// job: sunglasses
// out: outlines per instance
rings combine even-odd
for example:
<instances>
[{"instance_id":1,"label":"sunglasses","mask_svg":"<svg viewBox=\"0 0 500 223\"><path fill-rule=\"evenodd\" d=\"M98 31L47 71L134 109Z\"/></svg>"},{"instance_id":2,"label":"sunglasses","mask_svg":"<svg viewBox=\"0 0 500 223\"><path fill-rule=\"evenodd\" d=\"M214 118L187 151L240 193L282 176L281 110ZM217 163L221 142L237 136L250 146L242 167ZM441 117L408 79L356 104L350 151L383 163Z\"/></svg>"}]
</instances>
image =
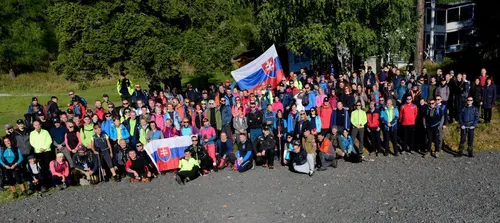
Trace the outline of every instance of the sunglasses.
<instances>
[{"instance_id":1,"label":"sunglasses","mask_svg":"<svg viewBox=\"0 0 500 223\"><path fill-rule=\"evenodd\" d=\"M358 104L355 106L359 107L362 105Z\"/></svg>"},{"instance_id":2,"label":"sunglasses","mask_svg":"<svg viewBox=\"0 0 500 223\"><path fill-rule=\"evenodd\" d=\"M225 100L221 100L221 102L227 102Z\"/></svg>"},{"instance_id":3,"label":"sunglasses","mask_svg":"<svg viewBox=\"0 0 500 223\"><path fill-rule=\"evenodd\" d=\"M311 89L308 87L304 88L307 89Z\"/></svg>"},{"instance_id":4,"label":"sunglasses","mask_svg":"<svg viewBox=\"0 0 500 223\"><path fill-rule=\"evenodd\" d=\"M142 147L144 145L139 144L137 145L135 146L137 147Z\"/></svg>"},{"instance_id":5,"label":"sunglasses","mask_svg":"<svg viewBox=\"0 0 500 223\"><path fill-rule=\"evenodd\" d=\"M300 115L307 115L305 113L301 113Z\"/></svg>"},{"instance_id":6,"label":"sunglasses","mask_svg":"<svg viewBox=\"0 0 500 223\"><path fill-rule=\"evenodd\" d=\"M436 103L431 103L429 104L434 105Z\"/></svg>"},{"instance_id":7,"label":"sunglasses","mask_svg":"<svg viewBox=\"0 0 500 223\"><path fill-rule=\"evenodd\" d=\"M68 126L68 128L74 128L74 126Z\"/></svg>"},{"instance_id":8,"label":"sunglasses","mask_svg":"<svg viewBox=\"0 0 500 223\"><path fill-rule=\"evenodd\" d=\"M199 140L192 140L192 142L197 142Z\"/></svg>"},{"instance_id":9,"label":"sunglasses","mask_svg":"<svg viewBox=\"0 0 500 223\"><path fill-rule=\"evenodd\" d=\"M466 100L469 101L474 101L472 100Z\"/></svg>"},{"instance_id":10,"label":"sunglasses","mask_svg":"<svg viewBox=\"0 0 500 223\"><path fill-rule=\"evenodd\" d=\"M410 98L405 99L408 101L409 101L413 100Z\"/></svg>"},{"instance_id":11,"label":"sunglasses","mask_svg":"<svg viewBox=\"0 0 500 223\"><path fill-rule=\"evenodd\" d=\"M123 105L128 105L130 103L123 103Z\"/></svg>"},{"instance_id":12,"label":"sunglasses","mask_svg":"<svg viewBox=\"0 0 500 223\"><path fill-rule=\"evenodd\" d=\"M113 108L113 106L108 106L108 108Z\"/></svg>"}]
</instances>

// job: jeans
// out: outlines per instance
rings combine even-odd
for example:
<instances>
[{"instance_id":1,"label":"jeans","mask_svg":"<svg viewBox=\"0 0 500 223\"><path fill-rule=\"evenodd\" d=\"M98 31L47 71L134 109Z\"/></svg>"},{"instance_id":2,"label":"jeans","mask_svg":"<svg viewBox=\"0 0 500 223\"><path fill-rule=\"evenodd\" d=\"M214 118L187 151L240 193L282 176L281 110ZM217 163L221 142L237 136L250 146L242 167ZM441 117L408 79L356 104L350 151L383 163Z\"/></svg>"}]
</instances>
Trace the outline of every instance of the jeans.
<instances>
[{"instance_id":1,"label":"jeans","mask_svg":"<svg viewBox=\"0 0 500 223\"><path fill-rule=\"evenodd\" d=\"M467 129L461 129L460 138L460 148L463 148L463 146L465 143L465 142L467 138L467 143L469 148L471 149L473 148L474 134L474 129L469 129L465 128Z\"/></svg>"},{"instance_id":2,"label":"jeans","mask_svg":"<svg viewBox=\"0 0 500 223\"><path fill-rule=\"evenodd\" d=\"M252 143L254 143L258 136L262 134L262 130L259 128L252 128L254 129L250 129L250 139Z\"/></svg>"},{"instance_id":3,"label":"jeans","mask_svg":"<svg viewBox=\"0 0 500 223\"><path fill-rule=\"evenodd\" d=\"M427 127L427 152L432 152L432 142L433 144L434 142L435 152L439 152L439 127L437 126L435 127Z\"/></svg>"},{"instance_id":4,"label":"jeans","mask_svg":"<svg viewBox=\"0 0 500 223\"><path fill-rule=\"evenodd\" d=\"M403 138L402 143L402 148L400 148L404 151L410 151L414 150L414 143L415 125L402 125Z\"/></svg>"},{"instance_id":5,"label":"jeans","mask_svg":"<svg viewBox=\"0 0 500 223\"><path fill-rule=\"evenodd\" d=\"M307 154L307 162L301 165L296 165L294 162L293 166L295 171L302 173L306 173L313 172L315 167L314 160L313 156L311 154Z\"/></svg>"},{"instance_id":6,"label":"jeans","mask_svg":"<svg viewBox=\"0 0 500 223\"><path fill-rule=\"evenodd\" d=\"M332 165L332 162L335 158L335 153L331 154L327 154L327 153L320 152L319 155L321 162L321 166L323 167L327 167Z\"/></svg>"},{"instance_id":7,"label":"jeans","mask_svg":"<svg viewBox=\"0 0 500 223\"><path fill-rule=\"evenodd\" d=\"M351 136L353 140L353 142L358 138L359 142L358 152L360 155L363 151L364 147L364 128L359 128L353 127L352 130L352 134ZM359 136L359 139L358 137Z\"/></svg>"}]
</instances>

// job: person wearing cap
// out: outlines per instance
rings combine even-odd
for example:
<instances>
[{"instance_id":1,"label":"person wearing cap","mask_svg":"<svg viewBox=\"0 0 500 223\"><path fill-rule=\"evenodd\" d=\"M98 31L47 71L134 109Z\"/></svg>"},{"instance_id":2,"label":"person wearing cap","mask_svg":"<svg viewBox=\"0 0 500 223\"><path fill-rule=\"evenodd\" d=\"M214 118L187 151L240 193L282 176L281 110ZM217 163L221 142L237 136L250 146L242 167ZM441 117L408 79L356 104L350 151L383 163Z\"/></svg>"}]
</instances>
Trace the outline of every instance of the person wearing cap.
<instances>
[{"instance_id":1,"label":"person wearing cap","mask_svg":"<svg viewBox=\"0 0 500 223\"><path fill-rule=\"evenodd\" d=\"M250 142L254 142L261 133L261 129L263 124L263 115L261 111L257 110L255 101L251 101L250 104L250 112L247 113L247 122L249 127L250 137Z\"/></svg>"},{"instance_id":2,"label":"person wearing cap","mask_svg":"<svg viewBox=\"0 0 500 223\"><path fill-rule=\"evenodd\" d=\"M71 181L69 177L69 166L68 162L64 159L64 154L60 153L56 154L56 159L50 162L49 166L52 177L52 182L56 187L58 190L64 189L69 185L71 184Z\"/></svg>"},{"instance_id":3,"label":"person wearing cap","mask_svg":"<svg viewBox=\"0 0 500 223\"><path fill-rule=\"evenodd\" d=\"M350 119L352 126L352 136L353 140L354 140L358 139L359 141L358 153L362 155L364 148L364 138L365 126L367 122L367 117L366 112L361 109L362 105L360 101L355 102L355 108L356 108L351 114L351 119Z\"/></svg>"},{"instance_id":4,"label":"person wearing cap","mask_svg":"<svg viewBox=\"0 0 500 223\"><path fill-rule=\"evenodd\" d=\"M5 125L5 129L6 135L4 136L8 138L13 142L11 143L16 144L16 140L15 138L13 125L9 124L7 124Z\"/></svg>"},{"instance_id":5,"label":"person wearing cap","mask_svg":"<svg viewBox=\"0 0 500 223\"><path fill-rule=\"evenodd\" d=\"M39 120L41 124L42 128L48 131L53 127L53 122L48 120L43 112L44 111L38 111L37 115L37 119L35 120Z\"/></svg>"},{"instance_id":6,"label":"person wearing cap","mask_svg":"<svg viewBox=\"0 0 500 223\"><path fill-rule=\"evenodd\" d=\"M23 157L20 150L14 146L10 138L6 137L3 137L0 147L0 164L3 168L4 175L6 179L6 183L10 186L9 187L13 194L14 198L17 198L18 196L15 185L18 184L24 196L28 196L28 194L22 180L21 175L21 170L23 159Z\"/></svg>"},{"instance_id":7,"label":"person wearing cap","mask_svg":"<svg viewBox=\"0 0 500 223\"><path fill-rule=\"evenodd\" d=\"M60 112L58 105L58 99L56 96L52 96L50 102L49 100L46 107L47 119L51 120L56 117L57 117L59 112Z\"/></svg>"},{"instance_id":8,"label":"person wearing cap","mask_svg":"<svg viewBox=\"0 0 500 223\"><path fill-rule=\"evenodd\" d=\"M98 170L98 163L97 159L94 154L87 150L87 149L84 145L80 145L77 150L79 151L73 156L73 161L75 168L74 174L76 179L80 179L80 185L84 186L85 184L89 183L94 184L98 182L97 178ZM83 176L85 176L87 182L83 181L80 178Z\"/></svg>"},{"instance_id":9,"label":"person wearing cap","mask_svg":"<svg viewBox=\"0 0 500 223\"><path fill-rule=\"evenodd\" d=\"M32 102L28 107L27 112L28 114L32 114L37 111L43 110L43 106L40 104L39 105L38 98L36 97L32 97Z\"/></svg>"},{"instance_id":10,"label":"person wearing cap","mask_svg":"<svg viewBox=\"0 0 500 223\"><path fill-rule=\"evenodd\" d=\"M102 172L104 176L103 177L105 181L110 180L106 176L106 172L104 168L106 166L111 173L115 181L121 181L117 175L112 161L114 152L113 154L112 147L108 135L104 133L99 125L94 125L94 133L90 148L92 150L93 154L98 155L98 162Z\"/></svg>"},{"instance_id":11,"label":"person wearing cap","mask_svg":"<svg viewBox=\"0 0 500 223\"><path fill-rule=\"evenodd\" d=\"M76 97L75 96L72 100L72 104L68 107L74 112L74 115L80 117L78 118L83 118L86 114L86 109Z\"/></svg>"},{"instance_id":12,"label":"person wearing cap","mask_svg":"<svg viewBox=\"0 0 500 223\"><path fill-rule=\"evenodd\" d=\"M67 127L61 123L60 119L58 118L54 118L54 127L50 130L50 134L53 140L53 145L55 149L55 153L57 153L66 149L65 138L65 136L68 131Z\"/></svg>"},{"instance_id":13,"label":"person wearing cap","mask_svg":"<svg viewBox=\"0 0 500 223\"><path fill-rule=\"evenodd\" d=\"M323 100L323 104L319 107L318 112L319 116L321 120L321 132L322 134L326 134L329 130L330 128L331 118L333 110L329 102L329 98L327 97L326 96Z\"/></svg>"},{"instance_id":14,"label":"person wearing cap","mask_svg":"<svg viewBox=\"0 0 500 223\"><path fill-rule=\"evenodd\" d=\"M285 164L290 164L295 172L304 173L310 175L308 176L313 176L314 172L315 163L314 162L314 157L310 154L308 154L302 149L300 141L296 140L293 144L293 149L294 150L290 151L289 158L284 161Z\"/></svg>"},{"instance_id":15,"label":"person wearing cap","mask_svg":"<svg viewBox=\"0 0 500 223\"><path fill-rule=\"evenodd\" d=\"M274 159L276 144L276 138L270 134L271 130L267 124L262 129L262 135L259 136L253 144L253 151L255 162L257 166L269 167L269 169L274 169Z\"/></svg>"},{"instance_id":16,"label":"person wearing cap","mask_svg":"<svg viewBox=\"0 0 500 223\"><path fill-rule=\"evenodd\" d=\"M33 153L32 152L32 146L30 145L29 132L25 126L24 122L22 119L18 119L16 122L17 127L14 131L13 133L15 140L14 140L16 145L18 149L20 149L21 153L23 156L24 163L26 163L27 159L27 155L28 156Z\"/></svg>"},{"instance_id":17,"label":"person wearing cap","mask_svg":"<svg viewBox=\"0 0 500 223\"><path fill-rule=\"evenodd\" d=\"M213 166L216 167L216 152L215 143L216 137L217 135L215 130L210 124L209 120L205 117L203 120L204 125L200 130L200 137L201 137L200 141L200 145L202 145L208 153L208 154L211 159L213 163Z\"/></svg>"},{"instance_id":18,"label":"person wearing cap","mask_svg":"<svg viewBox=\"0 0 500 223\"><path fill-rule=\"evenodd\" d=\"M30 190L34 192L39 196L41 196L41 192L45 192L47 188L43 184L43 180L42 171L40 165L33 154L26 157L28 161L26 165L25 164L26 169L25 173L26 175L25 179L28 179L29 186Z\"/></svg>"}]
</instances>

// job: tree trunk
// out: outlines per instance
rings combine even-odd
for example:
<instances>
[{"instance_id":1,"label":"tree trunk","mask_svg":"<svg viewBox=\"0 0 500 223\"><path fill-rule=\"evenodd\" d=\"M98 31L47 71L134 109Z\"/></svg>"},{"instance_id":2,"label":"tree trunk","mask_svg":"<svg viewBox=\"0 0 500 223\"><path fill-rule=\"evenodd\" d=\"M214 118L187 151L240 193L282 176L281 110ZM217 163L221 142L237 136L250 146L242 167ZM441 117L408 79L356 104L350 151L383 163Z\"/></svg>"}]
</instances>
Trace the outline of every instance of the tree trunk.
<instances>
[{"instance_id":1,"label":"tree trunk","mask_svg":"<svg viewBox=\"0 0 500 223\"><path fill-rule=\"evenodd\" d=\"M418 29L416 41L417 47L416 54L414 60L415 71L418 73L422 71L423 67L423 63L424 43L424 19L425 5L425 1L423 0L417 0L418 4L417 5L417 15L419 20L418 23Z\"/></svg>"},{"instance_id":2,"label":"tree trunk","mask_svg":"<svg viewBox=\"0 0 500 223\"><path fill-rule=\"evenodd\" d=\"M10 68L9 73L10 77L13 79L17 78L16 77L15 73L12 68L11 70Z\"/></svg>"}]
</instances>

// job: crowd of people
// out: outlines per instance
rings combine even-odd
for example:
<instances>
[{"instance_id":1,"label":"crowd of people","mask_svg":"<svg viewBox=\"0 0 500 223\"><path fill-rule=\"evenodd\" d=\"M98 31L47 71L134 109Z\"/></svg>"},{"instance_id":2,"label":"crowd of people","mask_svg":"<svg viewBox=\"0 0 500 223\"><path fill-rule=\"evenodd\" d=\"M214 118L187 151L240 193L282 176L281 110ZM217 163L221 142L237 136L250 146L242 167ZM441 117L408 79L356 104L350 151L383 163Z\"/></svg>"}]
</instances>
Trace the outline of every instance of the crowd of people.
<instances>
[{"instance_id":1,"label":"crowd of people","mask_svg":"<svg viewBox=\"0 0 500 223\"><path fill-rule=\"evenodd\" d=\"M8 185L16 198L16 183L24 195L29 196L23 181L28 181L30 190L39 193L53 186L60 189L77 184L85 185L112 180L119 181L127 176L131 182L147 182L160 174L144 149L144 145L153 140L181 136L190 136L193 144L187 148L176 172L176 181L180 184L224 168L244 172L259 166L272 169L277 165L289 167L292 171L312 176L315 172L337 167L339 160L363 162L366 154L387 156L415 153L438 158L444 145L443 132L447 125L455 121L459 123L460 139L457 156L462 156L466 146L469 157L473 157L474 130L482 118L485 124L490 124L497 90L485 69L470 81L465 73L441 72L431 76L424 68L418 75L414 69L403 76L397 67L386 66L376 74L370 67L351 74L323 73L308 73L304 68L298 73L292 72L275 86L263 84L251 90L240 90L229 81L198 90L189 83L184 91L175 87L153 87L146 91L123 75L117 83L117 90L121 97L119 104L112 102L107 94L91 103L73 91L69 92L70 102L64 110L55 96L43 106L34 96L23 118L5 126L6 134L2 139L0 155L1 172L0 189Z\"/></svg>"}]
</instances>

